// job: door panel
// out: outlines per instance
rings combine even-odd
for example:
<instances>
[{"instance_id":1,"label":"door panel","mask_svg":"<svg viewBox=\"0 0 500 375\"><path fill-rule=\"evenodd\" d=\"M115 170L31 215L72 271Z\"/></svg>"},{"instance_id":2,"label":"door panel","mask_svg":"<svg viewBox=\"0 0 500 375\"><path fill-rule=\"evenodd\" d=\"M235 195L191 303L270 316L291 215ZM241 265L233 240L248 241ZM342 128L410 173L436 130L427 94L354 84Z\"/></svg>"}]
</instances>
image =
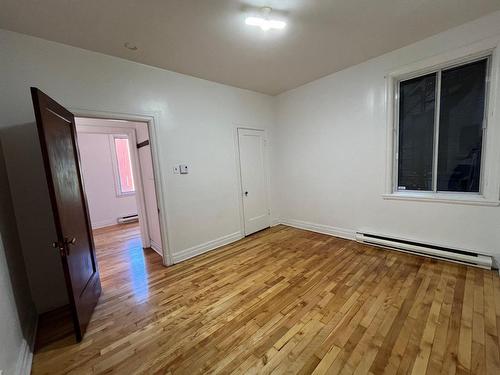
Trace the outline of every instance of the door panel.
<instances>
[{"instance_id":1,"label":"door panel","mask_svg":"<svg viewBox=\"0 0 500 375\"><path fill-rule=\"evenodd\" d=\"M243 205L245 229L245 236L266 228L270 226L268 201L267 196L267 183L265 157L265 135L264 131L258 130L238 129L238 133L240 164L241 180L243 192Z\"/></svg>"},{"instance_id":2,"label":"door panel","mask_svg":"<svg viewBox=\"0 0 500 375\"><path fill-rule=\"evenodd\" d=\"M83 336L101 292L101 287L90 223L87 204L82 180L76 138L76 132L73 114L68 111L38 89L32 87L31 91L42 153L58 239L54 243L54 247L60 251L73 318L76 338L79 342Z\"/></svg>"}]
</instances>

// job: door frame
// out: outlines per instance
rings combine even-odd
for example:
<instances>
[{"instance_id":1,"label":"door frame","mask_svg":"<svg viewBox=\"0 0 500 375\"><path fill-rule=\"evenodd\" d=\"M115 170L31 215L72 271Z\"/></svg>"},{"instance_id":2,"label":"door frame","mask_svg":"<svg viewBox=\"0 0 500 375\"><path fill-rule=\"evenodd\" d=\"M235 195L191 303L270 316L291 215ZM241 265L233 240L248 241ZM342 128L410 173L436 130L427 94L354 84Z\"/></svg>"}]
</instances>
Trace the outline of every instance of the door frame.
<instances>
[{"instance_id":1,"label":"door frame","mask_svg":"<svg viewBox=\"0 0 500 375\"><path fill-rule=\"evenodd\" d=\"M272 227L270 200L270 185L269 164L268 149L269 143L267 130L262 128L257 128L246 126L242 126L236 125L234 132L235 152L236 174L239 198L240 231L243 238L246 236L245 231L245 221L243 197L244 193L241 170L240 148L239 139L239 130L261 131L264 135L264 172L266 184L266 204L268 211L270 227L271 225Z\"/></svg>"},{"instance_id":2,"label":"door frame","mask_svg":"<svg viewBox=\"0 0 500 375\"><path fill-rule=\"evenodd\" d=\"M67 108L73 113L75 117L83 117L96 119L113 120L121 120L147 123L148 129L155 183L156 198L160 211L158 215L159 219L161 240L162 241L163 265L169 266L174 264L169 241L171 237L169 232L167 203L166 188L166 181L163 177L159 153L159 146L157 124L159 123L158 114L152 114L148 115L113 112L98 111L75 108ZM117 121L112 127L125 129L128 127L126 123L121 123ZM134 146L133 154L137 154L137 150ZM135 130L134 133L134 140L135 138Z\"/></svg>"}]
</instances>

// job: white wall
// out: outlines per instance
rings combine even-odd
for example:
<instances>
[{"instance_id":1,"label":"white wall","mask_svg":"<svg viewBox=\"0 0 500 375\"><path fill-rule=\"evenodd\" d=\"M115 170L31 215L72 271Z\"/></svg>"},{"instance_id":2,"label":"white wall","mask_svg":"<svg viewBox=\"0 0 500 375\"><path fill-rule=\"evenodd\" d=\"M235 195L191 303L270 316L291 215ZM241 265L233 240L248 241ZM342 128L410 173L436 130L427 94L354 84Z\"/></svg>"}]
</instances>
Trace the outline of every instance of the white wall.
<instances>
[{"instance_id":1,"label":"white wall","mask_svg":"<svg viewBox=\"0 0 500 375\"><path fill-rule=\"evenodd\" d=\"M267 129L271 140L274 117L272 97L226 86L88 51L83 50L8 31L0 31L0 122L0 127L31 122L34 118L29 90L29 86L37 86L66 107L106 112L154 115L156 123L162 192L166 197L169 248L175 254L193 254L225 241L234 239L241 235L240 218L240 204L235 155L235 129L237 125ZM189 175L173 175L172 166L184 162L190 166Z\"/></svg>"},{"instance_id":2,"label":"white wall","mask_svg":"<svg viewBox=\"0 0 500 375\"><path fill-rule=\"evenodd\" d=\"M58 239L53 219L39 141L35 123L31 122L25 124L0 128L0 136L3 146L6 167L19 235L33 300L39 314L67 304L68 298L60 256L58 251L52 247L52 243Z\"/></svg>"},{"instance_id":3,"label":"white wall","mask_svg":"<svg viewBox=\"0 0 500 375\"><path fill-rule=\"evenodd\" d=\"M12 375L27 374L31 363L30 348L34 331L36 312L32 301L17 229L14 214L3 155L1 141L0 143L0 368L4 375Z\"/></svg>"},{"instance_id":4,"label":"white wall","mask_svg":"<svg viewBox=\"0 0 500 375\"><path fill-rule=\"evenodd\" d=\"M280 191L278 198L280 216L290 223L349 236L356 230L366 230L458 247L473 249L500 257L500 207L467 206L432 202L417 202L384 200L386 173L386 86L385 75L406 65L500 34L500 12L486 17L326 77L281 95L277 99L277 128L275 136L275 169L276 191ZM496 167L500 168L500 160L496 158ZM489 124L498 128L499 124ZM494 156L500 155L494 150Z\"/></svg>"},{"instance_id":5,"label":"white wall","mask_svg":"<svg viewBox=\"0 0 500 375\"><path fill-rule=\"evenodd\" d=\"M78 133L78 144L80 153L80 157L91 222L93 228L98 228L111 225L116 225L119 217L137 214L137 207L135 194L122 196L117 196L113 164L112 151L109 134Z\"/></svg>"}]
</instances>

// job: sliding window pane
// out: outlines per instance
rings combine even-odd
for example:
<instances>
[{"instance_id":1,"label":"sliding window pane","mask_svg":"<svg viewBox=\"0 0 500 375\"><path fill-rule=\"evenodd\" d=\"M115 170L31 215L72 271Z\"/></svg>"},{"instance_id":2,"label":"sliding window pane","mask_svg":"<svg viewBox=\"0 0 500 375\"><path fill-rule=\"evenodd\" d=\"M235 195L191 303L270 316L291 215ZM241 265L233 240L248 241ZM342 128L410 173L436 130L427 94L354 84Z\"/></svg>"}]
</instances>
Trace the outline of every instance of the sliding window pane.
<instances>
[{"instance_id":1,"label":"sliding window pane","mask_svg":"<svg viewBox=\"0 0 500 375\"><path fill-rule=\"evenodd\" d=\"M435 108L436 73L405 81L400 83L399 116L398 185L398 190L419 190L428 191L432 190L433 151Z\"/></svg>"},{"instance_id":2,"label":"sliding window pane","mask_svg":"<svg viewBox=\"0 0 500 375\"><path fill-rule=\"evenodd\" d=\"M487 60L481 61L450 69L442 72L439 136L437 185L438 191L473 192L479 192L482 142L482 129L485 106L485 84L487 65Z\"/></svg>"}]
</instances>

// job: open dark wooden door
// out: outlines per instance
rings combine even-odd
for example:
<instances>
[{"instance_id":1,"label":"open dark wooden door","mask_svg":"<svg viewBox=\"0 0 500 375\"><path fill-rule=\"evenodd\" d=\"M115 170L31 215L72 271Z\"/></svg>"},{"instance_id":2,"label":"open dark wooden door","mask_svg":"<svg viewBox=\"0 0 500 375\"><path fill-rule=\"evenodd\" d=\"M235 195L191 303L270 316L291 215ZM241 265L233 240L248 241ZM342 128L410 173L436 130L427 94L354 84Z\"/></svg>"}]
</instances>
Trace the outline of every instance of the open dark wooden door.
<instances>
[{"instance_id":1,"label":"open dark wooden door","mask_svg":"<svg viewBox=\"0 0 500 375\"><path fill-rule=\"evenodd\" d=\"M75 126L74 115L38 89L31 88L32 97L41 147L54 218L58 238L53 245L60 253L66 281L77 341L81 341L101 293L101 287L85 193L81 173Z\"/></svg>"}]
</instances>

